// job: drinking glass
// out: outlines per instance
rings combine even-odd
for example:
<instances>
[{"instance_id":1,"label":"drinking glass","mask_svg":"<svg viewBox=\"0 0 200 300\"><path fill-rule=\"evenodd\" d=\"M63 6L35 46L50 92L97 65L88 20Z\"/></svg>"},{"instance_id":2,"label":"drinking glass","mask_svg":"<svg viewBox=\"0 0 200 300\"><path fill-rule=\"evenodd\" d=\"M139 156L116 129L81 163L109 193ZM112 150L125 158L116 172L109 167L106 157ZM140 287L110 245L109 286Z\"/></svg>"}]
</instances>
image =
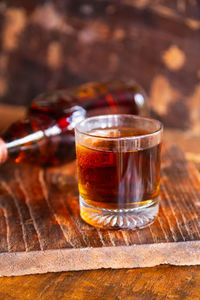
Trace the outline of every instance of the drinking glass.
<instances>
[{"instance_id":1,"label":"drinking glass","mask_svg":"<svg viewBox=\"0 0 200 300\"><path fill-rule=\"evenodd\" d=\"M161 123L156 120L127 114L125 115L105 115L87 118L79 123L75 129L77 164L79 192L80 214L83 220L91 225L103 228L124 229L133 229L142 228L152 223L157 215L159 207L158 194L159 196L160 174L160 157L162 133L163 129Z\"/></svg>"}]
</instances>

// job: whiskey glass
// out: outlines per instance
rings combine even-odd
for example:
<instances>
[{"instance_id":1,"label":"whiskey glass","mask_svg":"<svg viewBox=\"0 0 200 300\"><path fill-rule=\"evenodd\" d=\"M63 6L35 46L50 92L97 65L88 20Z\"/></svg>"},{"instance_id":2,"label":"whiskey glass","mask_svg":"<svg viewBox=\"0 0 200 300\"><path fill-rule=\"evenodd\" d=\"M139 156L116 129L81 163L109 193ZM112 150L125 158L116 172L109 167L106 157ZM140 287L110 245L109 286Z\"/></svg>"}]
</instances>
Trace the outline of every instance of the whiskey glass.
<instances>
[{"instance_id":1,"label":"whiskey glass","mask_svg":"<svg viewBox=\"0 0 200 300\"><path fill-rule=\"evenodd\" d=\"M134 115L121 114L119 115L105 115L87 118L76 125L75 132L77 161L80 213L82 219L91 225L102 228L113 229L131 229L133 230L145 227L153 222L158 212L159 206L160 166L160 156L163 127L159 121Z\"/></svg>"}]
</instances>

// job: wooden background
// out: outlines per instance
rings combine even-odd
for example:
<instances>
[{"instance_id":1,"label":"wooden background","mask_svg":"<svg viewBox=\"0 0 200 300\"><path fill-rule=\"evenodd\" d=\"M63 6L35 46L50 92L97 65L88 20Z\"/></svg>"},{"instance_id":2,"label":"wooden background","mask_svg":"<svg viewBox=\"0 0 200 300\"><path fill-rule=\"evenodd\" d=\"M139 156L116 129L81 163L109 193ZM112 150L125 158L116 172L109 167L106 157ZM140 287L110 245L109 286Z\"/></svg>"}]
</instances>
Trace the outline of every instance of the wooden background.
<instances>
[{"instance_id":1,"label":"wooden background","mask_svg":"<svg viewBox=\"0 0 200 300\"><path fill-rule=\"evenodd\" d=\"M136 79L147 91L150 97L153 115L159 118L169 127L187 129L195 133L199 133L200 123L200 62L199 58L200 48L200 5L198 0L121 0L89 0L85 1L77 0L68 0L46 1L2 0L0 4L0 101L9 104L28 104L35 96L44 91L67 87L89 81L124 77Z\"/></svg>"}]
</instances>

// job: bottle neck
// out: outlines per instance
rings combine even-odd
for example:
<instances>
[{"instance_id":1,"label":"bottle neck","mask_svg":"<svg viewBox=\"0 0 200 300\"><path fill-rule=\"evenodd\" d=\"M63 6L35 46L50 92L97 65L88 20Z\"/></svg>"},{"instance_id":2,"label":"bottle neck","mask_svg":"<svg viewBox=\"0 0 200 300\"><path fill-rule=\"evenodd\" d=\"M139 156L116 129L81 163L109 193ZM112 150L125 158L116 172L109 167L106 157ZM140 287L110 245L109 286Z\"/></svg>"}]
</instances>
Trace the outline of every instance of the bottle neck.
<instances>
[{"instance_id":1,"label":"bottle neck","mask_svg":"<svg viewBox=\"0 0 200 300\"><path fill-rule=\"evenodd\" d=\"M39 130L24 137L18 138L14 140L10 141L4 142L6 144L6 148L8 152L8 153L13 151L14 149L24 145L28 143L36 142L42 138L44 137L44 132L41 130Z\"/></svg>"},{"instance_id":2,"label":"bottle neck","mask_svg":"<svg viewBox=\"0 0 200 300\"><path fill-rule=\"evenodd\" d=\"M4 150L2 150L3 152L6 148L7 155L8 157L8 155L17 151L19 151L19 149L27 150L28 149L34 144L45 138L48 138L60 134L62 130L56 125L55 125L43 130L39 130L35 132L31 133L26 136L20 138L14 139L16 140L6 141L6 142L1 139L2 145L2 147L0 143L0 147ZM0 150L1 152L1 148Z\"/></svg>"}]
</instances>

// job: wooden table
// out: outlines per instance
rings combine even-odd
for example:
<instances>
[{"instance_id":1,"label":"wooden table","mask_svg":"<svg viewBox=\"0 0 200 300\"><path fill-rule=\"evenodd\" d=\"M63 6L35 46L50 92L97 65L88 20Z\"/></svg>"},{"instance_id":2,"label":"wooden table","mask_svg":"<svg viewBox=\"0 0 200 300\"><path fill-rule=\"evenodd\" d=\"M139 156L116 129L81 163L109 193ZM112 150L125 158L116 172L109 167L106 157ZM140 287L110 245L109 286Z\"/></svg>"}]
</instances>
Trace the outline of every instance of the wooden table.
<instances>
[{"instance_id":1,"label":"wooden table","mask_svg":"<svg viewBox=\"0 0 200 300\"><path fill-rule=\"evenodd\" d=\"M200 266L188 267L190 266L179 267L164 265L151 268L130 269L112 270L108 269L104 270L80 271L76 272L51 273L39 275L34 275L15 277L5 277L0 279L0 300L19 299L99 299L200 299ZM166 130L165 135L165 140L169 143L177 143L186 152L187 158L193 160L200 170L200 141L197 137L193 136L188 132L184 133L180 131ZM0 117L1 123L0 130L4 129L11 120L19 118L25 113L23 108L16 109L3 106L0 106Z\"/></svg>"}]
</instances>

